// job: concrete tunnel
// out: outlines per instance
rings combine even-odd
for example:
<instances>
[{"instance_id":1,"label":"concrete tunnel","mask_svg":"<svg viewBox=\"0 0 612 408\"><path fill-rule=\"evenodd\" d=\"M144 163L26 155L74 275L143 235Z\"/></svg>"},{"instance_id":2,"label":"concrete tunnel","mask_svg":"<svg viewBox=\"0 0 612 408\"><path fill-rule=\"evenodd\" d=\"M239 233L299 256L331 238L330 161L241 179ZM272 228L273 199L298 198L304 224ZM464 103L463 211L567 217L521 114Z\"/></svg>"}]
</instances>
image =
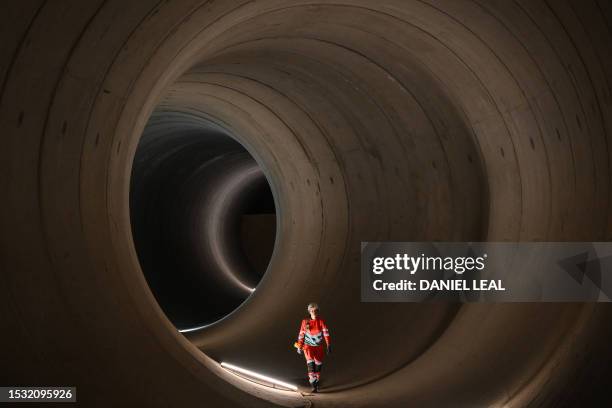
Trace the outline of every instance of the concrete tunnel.
<instances>
[{"instance_id":1,"label":"concrete tunnel","mask_svg":"<svg viewBox=\"0 0 612 408\"><path fill-rule=\"evenodd\" d=\"M612 240L611 159L612 149L612 3L602 0L495 1L481 0L300 0L54 1L4 1L0 7L1 239L1 385L75 385L82 406L337 407L576 407L609 405L612 368L612 307L603 303L537 303L475 304L360 303L358 270L361 241L602 241ZM296 384L303 377L304 365L291 348L306 303L316 298L331 327L335 350L325 368L325 392L312 396L262 386L226 371L217 364L225 360Z\"/></svg>"}]
</instances>

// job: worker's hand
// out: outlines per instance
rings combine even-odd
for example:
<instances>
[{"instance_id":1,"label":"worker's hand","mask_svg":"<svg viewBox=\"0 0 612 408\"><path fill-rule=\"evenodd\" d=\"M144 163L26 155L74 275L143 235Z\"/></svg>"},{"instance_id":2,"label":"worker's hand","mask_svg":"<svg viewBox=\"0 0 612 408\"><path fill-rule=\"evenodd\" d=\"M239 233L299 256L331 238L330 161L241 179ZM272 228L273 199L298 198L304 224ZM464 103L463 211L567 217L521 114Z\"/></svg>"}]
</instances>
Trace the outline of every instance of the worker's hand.
<instances>
[{"instance_id":1,"label":"worker's hand","mask_svg":"<svg viewBox=\"0 0 612 408\"><path fill-rule=\"evenodd\" d=\"M327 348L327 354L331 354L332 350L331 345L328 345Z\"/></svg>"},{"instance_id":2,"label":"worker's hand","mask_svg":"<svg viewBox=\"0 0 612 408\"><path fill-rule=\"evenodd\" d=\"M302 354L302 350L299 348L297 348L297 352L300 356Z\"/></svg>"}]
</instances>

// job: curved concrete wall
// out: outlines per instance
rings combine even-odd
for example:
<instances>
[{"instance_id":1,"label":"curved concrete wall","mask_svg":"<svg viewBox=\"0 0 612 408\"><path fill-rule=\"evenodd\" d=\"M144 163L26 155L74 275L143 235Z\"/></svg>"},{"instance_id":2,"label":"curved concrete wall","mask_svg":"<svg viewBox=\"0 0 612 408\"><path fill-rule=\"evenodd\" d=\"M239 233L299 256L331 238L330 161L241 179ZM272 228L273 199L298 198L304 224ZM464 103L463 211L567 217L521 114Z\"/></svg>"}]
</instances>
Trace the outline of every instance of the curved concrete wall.
<instances>
[{"instance_id":1,"label":"curved concrete wall","mask_svg":"<svg viewBox=\"0 0 612 408\"><path fill-rule=\"evenodd\" d=\"M332 1L91 1L4 3L0 55L3 147L0 151L2 199L1 224L3 361L9 364L0 377L5 384L76 384L83 404L104 406L123 404L155 406L277 406L358 407L417 406L574 406L606 399L602 372L609 370L610 308L594 304L516 304L478 305L360 304L358 275L359 241L388 240L594 241L611 239L610 165L612 117L611 7L604 1ZM253 295L230 315L210 327L181 336L163 314L144 278L133 243L129 207L130 178L136 146L154 110L210 121L234 136L254 157L270 183L277 210L276 244L268 270ZM328 392L312 398L262 387L224 372L214 361L227 360L289 379L302 375L303 362L289 353L305 303L316 298L332 327L336 349L326 370Z\"/></svg>"}]
</instances>

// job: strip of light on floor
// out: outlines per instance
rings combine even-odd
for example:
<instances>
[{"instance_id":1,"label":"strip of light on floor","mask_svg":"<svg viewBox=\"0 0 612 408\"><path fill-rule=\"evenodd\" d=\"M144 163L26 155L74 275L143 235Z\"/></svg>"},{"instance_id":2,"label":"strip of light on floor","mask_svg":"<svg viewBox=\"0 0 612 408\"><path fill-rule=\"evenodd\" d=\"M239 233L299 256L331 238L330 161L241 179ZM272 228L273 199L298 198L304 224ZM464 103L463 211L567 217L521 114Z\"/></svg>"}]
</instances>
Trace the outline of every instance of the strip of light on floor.
<instances>
[{"instance_id":1,"label":"strip of light on floor","mask_svg":"<svg viewBox=\"0 0 612 408\"><path fill-rule=\"evenodd\" d=\"M227 363L223 362L222 361L221 366L227 369L261 380L266 381L273 384L281 386L294 391L297 391L297 387L295 385L289 384L267 376Z\"/></svg>"}]
</instances>

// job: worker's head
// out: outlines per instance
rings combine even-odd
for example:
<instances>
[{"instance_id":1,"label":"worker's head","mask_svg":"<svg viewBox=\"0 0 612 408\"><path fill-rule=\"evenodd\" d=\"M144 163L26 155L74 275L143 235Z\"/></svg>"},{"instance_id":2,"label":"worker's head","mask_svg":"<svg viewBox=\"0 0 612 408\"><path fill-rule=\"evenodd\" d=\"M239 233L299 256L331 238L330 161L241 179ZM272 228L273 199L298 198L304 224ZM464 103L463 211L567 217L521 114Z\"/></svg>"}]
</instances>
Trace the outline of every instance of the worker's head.
<instances>
[{"instance_id":1,"label":"worker's head","mask_svg":"<svg viewBox=\"0 0 612 408\"><path fill-rule=\"evenodd\" d=\"M315 303L309 303L307 307L308 312L313 320L316 316L318 316L319 310L319 308L317 304Z\"/></svg>"}]
</instances>

